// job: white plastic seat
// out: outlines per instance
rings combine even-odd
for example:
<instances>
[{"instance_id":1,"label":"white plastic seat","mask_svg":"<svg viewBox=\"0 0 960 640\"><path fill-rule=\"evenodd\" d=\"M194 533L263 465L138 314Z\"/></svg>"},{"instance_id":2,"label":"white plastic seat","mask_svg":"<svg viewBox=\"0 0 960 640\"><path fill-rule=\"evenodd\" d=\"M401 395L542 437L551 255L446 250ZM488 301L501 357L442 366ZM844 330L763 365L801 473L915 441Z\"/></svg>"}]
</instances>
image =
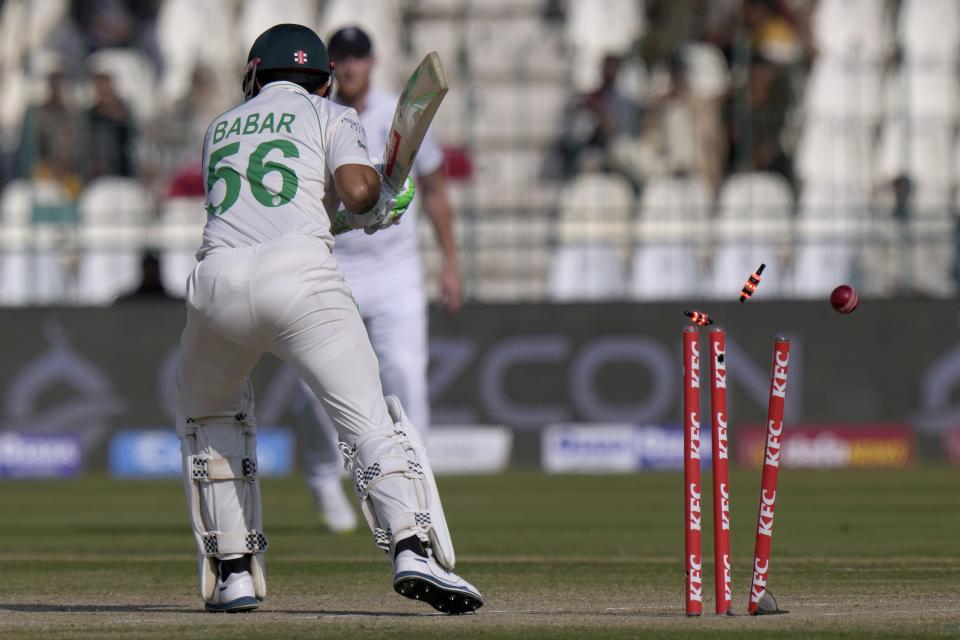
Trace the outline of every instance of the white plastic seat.
<instances>
[{"instance_id":1,"label":"white plastic seat","mask_svg":"<svg viewBox=\"0 0 960 640\"><path fill-rule=\"evenodd\" d=\"M470 4L472 4L471 0L419 0L415 4L415 8L420 15L455 15L463 12L467 10Z\"/></svg>"},{"instance_id":2,"label":"white plastic seat","mask_svg":"<svg viewBox=\"0 0 960 640\"><path fill-rule=\"evenodd\" d=\"M687 299L701 294L703 273L700 247L709 241L708 217L711 206L710 188L702 179L676 179L668 178L649 182L644 189L640 202L639 213L634 232L636 247L633 255L630 293L636 299Z\"/></svg>"},{"instance_id":3,"label":"white plastic seat","mask_svg":"<svg viewBox=\"0 0 960 640\"><path fill-rule=\"evenodd\" d=\"M0 7L0 62L5 72L15 68L27 68L27 55L31 58L30 63L35 65L35 57L41 49L51 44L52 35L63 24L69 10L69 2L65 0L45 0L39 3L19 2L4 2ZM31 68L36 73L36 67Z\"/></svg>"},{"instance_id":4,"label":"white plastic seat","mask_svg":"<svg viewBox=\"0 0 960 640\"><path fill-rule=\"evenodd\" d=\"M664 178L649 181L644 187L640 202L639 214L641 221L658 221L679 224L689 221L700 221L708 218L712 208L712 198L709 185L702 178Z\"/></svg>"},{"instance_id":5,"label":"white plastic seat","mask_svg":"<svg viewBox=\"0 0 960 640\"><path fill-rule=\"evenodd\" d=\"M815 62L808 77L804 97L804 110L808 119L828 118L848 121L847 125L862 126L873 123L882 113L883 99L882 67L877 63L871 61L863 62L831 57L822 57Z\"/></svg>"},{"instance_id":6,"label":"white plastic seat","mask_svg":"<svg viewBox=\"0 0 960 640\"><path fill-rule=\"evenodd\" d=\"M499 81L478 86L474 98L472 113L466 112L466 102L461 99L456 103L444 104L441 113L449 107L461 109L460 113L447 116L461 120L458 124L465 131L470 128L478 144L518 143L527 142L542 146L553 140L561 126L570 88L560 83L504 83Z\"/></svg>"},{"instance_id":7,"label":"white plastic seat","mask_svg":"<svg viewBox=\"0 0 960 640\"><path fill-rule=\"evenodd\" d=\"M163 0L157 19L157 40L164 62L164 72L160 89L165 104L171 105L184 96L189 88L195 66L200 62L212 69L215 76L222 74L234 78L235 94L239 95L239 61L244 60L251 43L241 42L237 32L235 15L227 2L197 2L193 0Z\"/></svg>"},{"instance_id":8,"label":"white plastic seat","mask_svg":"<svg viewBox=\"0 0 960 640\"><path fill-rule=\"evenodd\" d=\"M851 183L866 186L872 184L874 169L873 165L874 149L873 132L871 128L847 119L823 118L810 118L804 126L798 145L795 162L796 173L802 180L819 182L830 181Z\"/></svg>"},{"instance_id":9,"label":"white plastic seat","mask_svg":"<svg viewBox=\"0 0 960 640\"><path fill-rule=\"evenodd\" d=\"M480 209L515 209L528 207L539 208L555 206L558 198L558 190L556 185L542 183L540 176L546 159L546 153L538 149L525 148L482 151L471 154L472 172L472 203Z\"/></svg>"},{"instance_id":10,"label":"white plastic seat","mask_svg":"<svg viewBox=\"0 0 960 640\"><path fill-rule=\"evenodd\" d=\"M916 216L907 222L906 231L909 241L909 277L907 289L926 295L943 298L954 297L957 289L953 273L956 251L955 230L956 222L951 216Z\"/></svg>"},{"instance_id":11,"label":"white plastic seat","mask_svg":"<svg viewBox=\"0 0 960 640\"><path fill-rule=\"evenodd\" d=\"M632 188L627 180L617 175L599 173L588 173L577 176L560 194L560 211L557 232L560 244L608 243L613 246L619 245L629 240L631 228L631 219L634 209L634 196Z\"/></svg>"},{"instance_id":12,"label":"white plastic seat","mask_svg":"<svg viewBox=\"0 0 960 640\"><path fill-rule=\"evenodd\" d=\"M431 51L437 51L448 74L454 73L457 68L461 47L465 47L466 33L461 23L445 19L424 18L417 20L412 24L410 32L413 52L425 54ZM450 92L463 91L463 86L456 82L452 82ZM437 117L442 117L444 111L447 107L446 100L450 98L449 92Z\"/></svg>"},{"instance_id":13,"label":"white plastic seat","mask_svg":"<svg viewBox=\"0 0 960 640\"><path fill-rule=\"evenodd\" d=\"M553 254L548 282L548 295L554 301L601 300L612 300L621 299L624 295L626 283L622 259L618 252L610 246L602 244L580 244L556 247Z\"/></svg>"},{"instance_id":14,"label":"white plastic seat","mask_svg":"<svg viewBox=\"0 0 960 640\"><path fill-rule=\"evenodd\" d=\"M912 183L911 192L910 217L916 220L927 220L934 224L938 220L948 220L954 218L954 212L950 197L951 191L947 184L919 180Z\"/></svg>"},{"instance_id":15,"label":"white plastic seat","mask_svg":"<svg viewBox=\"0 0 960 640\"><path fill-rule=\"evenodd\" d=\"M317 3L310 0L284 0L284 2L277 2L270 0L244 0L240 6L240 14L237 20L237 28L240 34L241 48L245 54L257 37L266 30L274 25L288 23L305 25L312 28L318 24ZM323 39L330 34L320 34Z\"/></svg>"},{"instance_id":16,"label":"white plastic seat","mask_svg":"<svg viewBox=\"0 0 960 640\"><path fill-rule=\"evenodd\" d=\"M571 59L574 64L573 84L576 91L592 91L598 84L602 57L609 53L620 55L626 52L637 36L643 32L645 16L641 3L630 0L569 0L567 11L565 33L567 43L571 50Z\"/></svg>"},{"instance_id":17,"label":"white plastic seat","mask_svg":"<svg viewBox=\"0 0 960 640\"><path fill-rule=\"evenodd\" d=\"M891 23L883 3L876 0L819 0L814 13L811 27L818 52L822 55L847 59L878 60L892 47Z\"/></svg>"},{"instance_id":18,"label":"white plastic seat","mask_svg":"<svg viewBox=\"0 0 960 640\"><path fill-rule=\"evenodd\" d=\"M546 79L563 79L567 71L566 56L561 33L537 16L518 16L504 19L471 18L466 22L465 41L471 71L477 79L507 80Z\"/></svg>"},{"instance_id":19,"label":"white plastic seat","mask_svg":"<svg viewBox=\"0 0 960 640\"><path fill-rule=\"evenodd\" d=\"M159 222L156 229L155 240L160 245L160 256L161 276L164 287L169 294L179 297L186 297L186 280L196 265L196 252L202 242L202 233L207 217L203 207L204 203L203 198L175 198L165 202L162 208Z\"/></svg>"},{"instance_id":20,"label":"white plastic seat","mask_svg":"<svg viewBox=\"0 0 960 640\"><path fill-rule=\"evenodd\" d=\"M901 6L898 22L898 37L904 48L906 58L913 61L952 61L956 59L960 42L960 7L955 0L904 0Z\"/></svg>"},{"instance_id":21,"label":"white plastic seat","mask_svg":"<svg viewBox=\"0 0 960 640\"><path fill-rule=\"evenodd\" d=\"M551 297L557 300L587 299L591 300L620 298L624 294L626 282L623 253L629 240L630 222L634 207L632 188L624 178L609 174L588 173L577 176L561 193L559 218L556 231L559 246L554 250L548 282L548 290Z\"/></svg>"},{"instance_id":22,"label":"white plastic seat","mask_svg":"<svg viewBox=\"0 0 960 640\"><path fill-rule=\"evenodd\" d=\"M894 116L907 117L913 120L932 119L940 119L955 120L960 114L960 83L957 78L954 63L950 61L942 62L933 61L901 65L894 77L888 96Z\"/></svg>"},{"instance_id":23,"label":"white plastic seat","mask_svg":"<svg viewBox=\"0 0 960 640\"><path fill-rule=\"evenodd\" d=\"M939 119L924 120L896 118L885 122L882 130L879 151L878 177L883 181L888 181L902 175L908 175L916 182L920 181L947 189L953 184L955 177L955 170L952 164L954 157L955 130L952 123Z\"/></svg>"},{"instance_id":24,"label":"white plastic seat","mask_svg":"<svg viewBox=\"0 0 960 640\"><path fill-rule=\"evenodd\" d=\"M0 245L2 249L0 256L0 304L20 306L30 304L64 303L68 301L72 279L66 254L62 251L69 236L57 225L33 224L35 207L54 208L68 206L68 197L59 184L51 181L39 181L15 180L6 186L0 199Z\"/></svg>"},{"instance_id":25,"label":"white plastic seat","mask_svg":"<svg viewBox=\"0 0 960 640\"><path fill-rule=\"evenodd\" d=\"M853 278L856 253L852 240L854 234L839 225L831 225L819 220L798 221L798 244L794 261L792 279L794 296L800 298L821 298L829 294L838 283L850 282Z\"/></svg>"},{"instance_id":26,"label":"white plastic seat","mask_svg":"<svg viewBox=\"0 0 960 640\"><path fill-rule=\"evenodd\" d=\"M433 47L413 51L410 61L405 57L403 43L405 36L402 29L404 23L398 0L327 0L315 28L326 43L336 30L349 26L358 26L368 33L372 41L377 62L372 74L372 85L393 90L400 90L414 68ZM456 58L440 57L448 73L455 69ZM279 3L270 0L264 0L270 11ZM304 4L315 5L307 0ZM306 22L311 26L315 23Z\"/></svg>"},{"instance_id":27,"label":"white plastic seat","mask_svg":"<svg viewBox=\"0 0 960 640\"><path fill-rule=\"evenodd\" d=\"M733 175L721 187L716 221L714 225L714 251L709 294L713 297L735 299L745 280L762 263L767 264L763 276L763 297L775 297L783 294L786 280L782 265L786 248L791 244L791 230L790 217L793 205L793 196L789 185L783 177L777 174L759 172Z\"/></svg>"},{"instance_id":28,"label":"white plastic seat","mask_svg":"<svg viewBox=\"0 0 960 640\"><path fill-rule=\"evenodd\" d=\"M803 298L816 298L826 296L838 283L851 282L855 272L856 248L864 229L868 204L865 192L855 185L829 184L807 184L801 194L796 227L796 252L794 256L792 282L794 295Z\"/></svg>"},{"instance_id":29,"label":"white plastic seat","mask_svg":"<svg viewBox=\"0 0 960 640\"><path fill-rule=\"evenodd\" d=\"M23 126L25 113L29 105L31 89L30 82L25 74L17 67L3 69L3 90L0 94L0 126L4 131L4 137L10 136L10 132L20 131Z\"/></svg>"},{"instance_id":30,"label":"white plastic seat","mask_svg":"<svg viewBox=\"0 0 960 640\"><path fill-rule=\"evenodd\" d=\"M108 304L117 296L133 288L140 282L140 254L146 230L146 220L149 203L147 193L137 180L109 177L96 180L82 193L79 202L80 220L79 235L82 248L78 271L78 297L80 302L88 304Z\"/></svg>"}]
</instances>

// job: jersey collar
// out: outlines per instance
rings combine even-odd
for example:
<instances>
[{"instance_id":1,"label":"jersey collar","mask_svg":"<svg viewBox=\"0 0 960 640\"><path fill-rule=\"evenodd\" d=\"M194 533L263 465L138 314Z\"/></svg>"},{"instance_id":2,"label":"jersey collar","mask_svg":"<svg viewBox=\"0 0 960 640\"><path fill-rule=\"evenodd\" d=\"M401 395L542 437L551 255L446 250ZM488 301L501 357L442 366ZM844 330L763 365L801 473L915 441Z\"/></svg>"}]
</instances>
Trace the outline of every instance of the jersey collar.
<instances>
[{"instance_id":1,"label":"jersey collar","mask_svg":"<svg viewBox=\"0 0 960 640\"><path fill-rule=\"evenodd\" d=\"M264 93L265 91L280 90L292 91L309 97L311 94L298 84L288 81L281 81L283 80L269 83L261 88L260 93Z\"/></svg>"}]
</instances>

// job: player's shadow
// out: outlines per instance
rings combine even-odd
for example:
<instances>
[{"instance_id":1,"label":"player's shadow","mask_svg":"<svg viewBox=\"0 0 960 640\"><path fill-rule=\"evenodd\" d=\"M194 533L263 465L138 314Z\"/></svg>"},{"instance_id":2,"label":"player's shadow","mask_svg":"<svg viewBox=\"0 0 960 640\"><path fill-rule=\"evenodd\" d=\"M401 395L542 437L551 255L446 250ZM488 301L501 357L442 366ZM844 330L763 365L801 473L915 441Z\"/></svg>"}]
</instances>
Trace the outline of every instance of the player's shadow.
<instances>
[{"instance_id":1,"label":"player's shadow","mask_svg":"<svg viewBox=\"0 0 960 640\"><path fill-rule=\"evenodd\" d=\"M30 604L8 603L0 603L0 611L8 611L24 613L168 613L209 615L200 607L187 608L175 605L113 605L107 604L97 605L28 603ZM260 610L262 613L325 617L418 617L443 615L436 612L404 612L344 610L273 609L265 607Z\"/></svg>"}]
</instances>

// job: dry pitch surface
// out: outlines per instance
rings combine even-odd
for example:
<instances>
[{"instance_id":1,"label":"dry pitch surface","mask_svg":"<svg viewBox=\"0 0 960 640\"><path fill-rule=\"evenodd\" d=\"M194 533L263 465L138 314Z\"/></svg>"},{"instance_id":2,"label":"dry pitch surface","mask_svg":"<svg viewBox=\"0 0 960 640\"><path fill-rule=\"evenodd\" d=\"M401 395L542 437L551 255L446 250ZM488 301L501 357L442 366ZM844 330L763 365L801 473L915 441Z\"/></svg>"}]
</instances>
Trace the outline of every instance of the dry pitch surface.
<instances>
[{"instance_id":1,"label":"dry pitch surface","mask_svg":"<svg viewBox=\"0 0 960 640\"><path fill-rule=\"evenodd\" d=\"M683 582L679 474L583 477L514 473L500 477L440 479L458 551L458 569L485 592L489 601L477 616L447 617L392 593L388 565L364 532L338 538L322 533L300 478L264 481L266 529L271 541L268 570L271 594L258 613L234 615L203 614L195 592L195 566L179 481L121 482L95 477L72 483L3 483L0 493L5 558L0 574L0 638L293 638L308 637L525 638L960 637L960 499L956 469L918 468L903 472L783 472L778 499L770 586L790 614L780 616L688 619L682 615ZM733 478L733 537L735 606L745 610L759 479L756 472L737 471ZM705 611L712 611L712 580L707 581ZM705 560L711 560L709 527L705 533Z\"/></svg>"}]
</instances>

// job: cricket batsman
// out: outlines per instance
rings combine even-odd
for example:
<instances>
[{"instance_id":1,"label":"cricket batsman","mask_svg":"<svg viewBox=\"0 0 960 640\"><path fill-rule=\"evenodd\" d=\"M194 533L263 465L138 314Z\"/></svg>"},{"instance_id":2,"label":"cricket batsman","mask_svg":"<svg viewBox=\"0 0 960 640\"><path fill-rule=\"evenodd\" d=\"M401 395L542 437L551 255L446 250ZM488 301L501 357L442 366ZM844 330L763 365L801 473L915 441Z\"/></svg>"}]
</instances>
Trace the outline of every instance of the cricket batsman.
<instances>
[{"instance_id":1,"label":"cricket batsman","mask_svg":"<svg viewBox=\"0 0 960 640\"><path fill-rule=\"evenodd\" d=\"M417 231L415 201L406 212L403 223L368 237L357 230L338 236L334 254L357 303L381 367L381 381L386 393L396 395L423 438L427 436L430 423L427 377L428 352L427 304ZM369 133L370 156L382 158L398 97L371 86L371 75L376 61L370 37L360 28L353 26L338 30L329 40L329 54L335 66L336 93L333 100L356 110L365 131ZM322 518L334 534L356 529L356 518L340 483L343 464L336 446L336 432L308 387L303 386L306 401L299 415L309 485ZM418 152L413 169L418 181L418 198L431 222L443 257L440 275L440 301L450 311L457 311L462 304L462 284L452 226L453 210L447 191L442 149L428 132ZM318 420L324 428L316 429Z\"/></svg>"},{"instance_id":2,"label":"cricket batsman","mask_svg":"<svg viewBox=\"0 0 960 640\"><path fill-rule=\"evenodd\" d=\"M282 23L263 32L251 47L243 80L245 102L215 119L206 132L203 150L207 218L197 264L187 283L187 322L181 338L182 360L178 377L179 402L177 422L190 518L199 553L200 592L208 612L233 612L255 609L266 596L264 555L268 545L262 520L257 469L254 399L248 374L267 351L288 363L309 386L336 427L347 466L377 545L390 555L395 591L447 613L473 612L485 603L479 590L452 572L456 558L433 475L420 435L395 396L383 397L378 363L356 305L332 254L331 216L345 216L349 226L373 234L398 222L414 196L412 180L394 192L370 163L366 135L355 110L327 100L331 70L325 43L308 27Z\"/></svg>"}]
</instances>

